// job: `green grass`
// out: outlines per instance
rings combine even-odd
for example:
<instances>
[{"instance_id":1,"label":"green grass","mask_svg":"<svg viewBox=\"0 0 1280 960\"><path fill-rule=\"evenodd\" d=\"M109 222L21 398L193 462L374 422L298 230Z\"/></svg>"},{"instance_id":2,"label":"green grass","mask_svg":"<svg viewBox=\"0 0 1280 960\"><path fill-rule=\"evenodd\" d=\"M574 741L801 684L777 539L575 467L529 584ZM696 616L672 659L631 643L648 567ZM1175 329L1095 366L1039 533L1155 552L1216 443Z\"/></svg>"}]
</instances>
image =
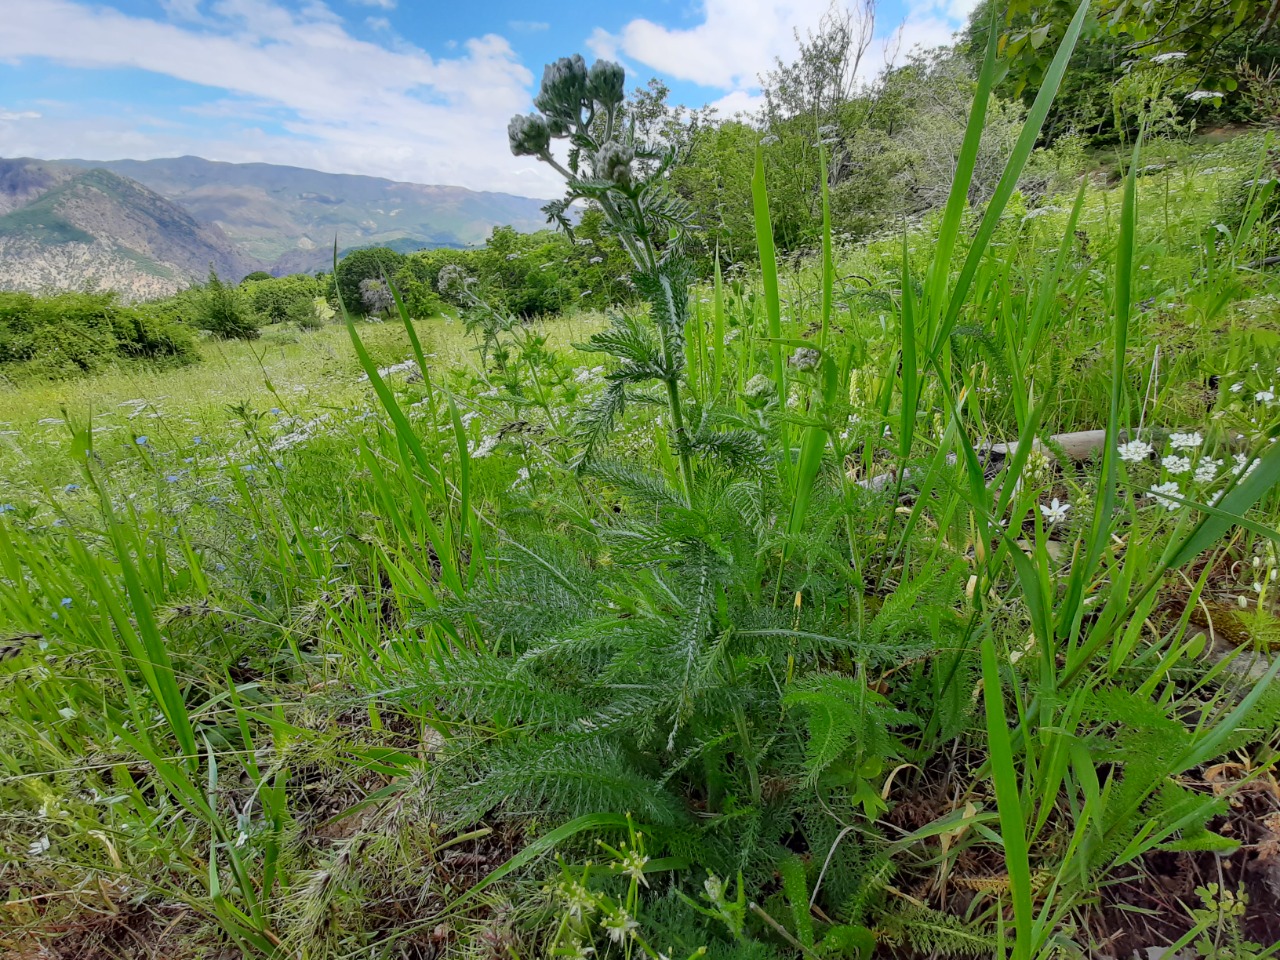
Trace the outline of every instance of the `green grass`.
<instances>
[{"instance_id":1,"label":"green grass","mask_svg":"<svg viewBox=\"0 0 1280 960\"><path fill-rule=\"evenodd\" d=\"M575 350L603 327L590 315L499 331L504 366L486 368L459 320L349 323L306 334L270 327L256 343L203 342L201 365L163 372L125 366L92 379L0 387L0 802L0 868L9 888L3 946L105 952L124 926L171 956L395 956L401 948L452 956L543 956L581 942L617 958L608 930L623 930L632 955L783 957L883 952L1048 957L1067 941L1086 952L1112 882L1204 856L1242 859L1232 806L1206 784L1206 767L1227 757L1240 768L1230 790L1271 775L1280 727L1274 665L1258 684L1211 657L1199 625L1207 618L1245 659L1275 646L1280 404L1280 277L1249 266L1274 250L1273 224L1217 228L1222 201L1255 166L1263 142L1248 136L1216 146L1144 145L1141 156L1178 154L1168 171L1041 202L1000 190L982 222L965 209L963 175L947 210L906 233L841 248L825 228L822 255L789 271L775 264L764 175L753 189L762 273L693 288L680 390L635 389L592 462L580 464L575 415L597 402L621 364ZM1083 429L1106 431L1102 457L1067 457L1055 436ZM1124 459L1116 446L1140 426L1164 458ZM1167 916L1169 940L1210 926L1190 902L1185 925ZM696 443L676 450L675 406ZM428 377L390 369L420 356ZM1008 187L1031 145L1016 149ZM1170 431L1201 436L1175 448ZM1244 476L1233 455L1259 462Z\"/></svg>"}]
</instances>

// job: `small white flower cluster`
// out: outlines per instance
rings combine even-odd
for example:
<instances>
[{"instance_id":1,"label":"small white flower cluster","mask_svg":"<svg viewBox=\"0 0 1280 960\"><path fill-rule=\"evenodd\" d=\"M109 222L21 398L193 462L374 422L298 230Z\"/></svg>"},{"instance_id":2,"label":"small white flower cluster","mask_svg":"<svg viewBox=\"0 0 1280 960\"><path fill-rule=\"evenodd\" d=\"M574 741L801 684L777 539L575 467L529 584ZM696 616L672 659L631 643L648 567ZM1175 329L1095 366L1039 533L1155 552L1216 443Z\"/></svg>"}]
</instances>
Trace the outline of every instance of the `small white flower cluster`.
<instances>
[{"instance_id":1,"label":"small white flower cluster","mask_svg":"<svg viewBox=\"0 0 1280 960\"><path fill-rule=\"evenodd\" d=\"M1178 501L1168 497L1173 496L1182 496L1177 481L1169 481L1154 486L1150 489L1157 505L1165 507L1170 512L1177 510L1180 505Z\"/></svg>"},{"instance_id":2,"label":"small white flower cluster","mask_svg":"<svg viewBox=\"0 0 1280 960\"><path fill-rule=\"evenodd\" d=\"M489 456L496 448L500 441L500 437L496 435L487 435L481 438L480 445L473 447L469 444L469 452L471 459L477 459Z\"/></svg>"},{"instance_id":3,"label":"small white flower cluster","mask_svg":"<svg viewBox=\"0 0 1280 960\"><path fill-rule=\"evenodd\" d=\"M1120 459L1125 462L1138 463L1147 460L1154 452L1152 445L1144 441L1136 439L1120 445L1117 451Z\"/></svg>"}]
</instances>

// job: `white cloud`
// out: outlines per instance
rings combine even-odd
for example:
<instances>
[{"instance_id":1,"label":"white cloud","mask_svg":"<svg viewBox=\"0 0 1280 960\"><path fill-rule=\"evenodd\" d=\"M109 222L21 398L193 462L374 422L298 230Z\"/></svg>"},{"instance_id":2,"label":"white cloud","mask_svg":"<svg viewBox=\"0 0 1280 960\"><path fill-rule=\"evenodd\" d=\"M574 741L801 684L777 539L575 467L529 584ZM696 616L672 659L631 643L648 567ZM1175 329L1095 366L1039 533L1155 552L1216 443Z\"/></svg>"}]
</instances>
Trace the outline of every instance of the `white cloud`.
<instances>
[{"instance_id":1,"label":"white cloud","mask_svg":"<svg viewBox=\"0 0 1280 960\"><path fill-rule=\"evenodd\" d=\"M41 117L40 113L33 111L13 111L0 109L0 122L4 122L39 119Z\"/></svg>"},{"instance_id":2,"label":"white cloud","mask_svg":"<svg viewBox=\"0 0 1280 960\"><path fill-rule=\"evenodd\" d=\"M629 21L615 34L597 27L585 42L594 55L608 59L628 58L664 75L728 93L714 103L724 115L759 106L758 77L773 68L776 58L789 59L797 52L796 34L816 29L832 0L704 0L701 6L702 21L688 27L672 28L642 18ZM876 36L859 71L862 79L869 79L884 66L919 45L927 47L949 42L952 32L960 27L978 0L909 0L903 21L877 24Z\"/></svg>"},{"instance_id":3,"label":"white cloud","mask_svg":"<svg viewBox=\"0 0 1280 960\"><path fill-rule=\"evenodd\" d=\"M672 29L643 18L629 21L616 36L597 30L588 42L597 52L611 48L668 76L719 89L741 89L755 86L757 75L770 67L775 57L795 50L793 31L798 27L816 26L829 4L829 0L705 0L703 22L687 29Z\"/></svg>"},{"instance_id":4,"label":"white cloud","mask_svg":"<svg viewBox=\"0 0 1280 960\"><path fill-rule=\"evenodd\" d=\"M352 37L328 8L316 3L294 12L272 0L220 0L210 8L213 20L199 25L163 22L66 0L6 0L6 27L0 34L0 59L44 58L79 68L135 68L209 88L231 102L245 101L246 113L274 110L285 132L251 125L217 139L207 132L141 125L128 120L65 116L21 124L21 138L7 132L5 153L104 159L197 153L221 160L290 163L323 169L553 197L559 189L555 175L535 161L510 157L504 128L511 114L528 109L533 78L503 38L492 34L467 40L453 57L435 58L402 42L393 49Z\"/></svg>"},{"instance_id":5,"label":"white cloud","mask_svg":"<svg viewBox=\"0 0 1280 960\"><path fill-rule=\"evenodd\" d=\"M376 7L385 10L394 10L397 4L397 0L354 0L354 2L365 6Z\"/></svg>"},{"instance_id":6,"label":"white cloud","mask_svg":"<svg viewBox=\"0 0 1280 960\"><path fill-rule=\"evenodd\" d=\"M384 31L389 30L391 26L389 19L382 16L371 16L366 18L365 24L373 30Z\"/></svg>"},{"instance_id":7,"label":"white cloud","mask_svg":"<svg viewBox=\"0 0 1280 960\"><path fill-rule=\"evenodd\" d=\"M508 20L507 25L511 30L522 33L546 32L550 27L550 23L543 21L519 20Z\"/></svg>"},{"instance_id":8,"label":"white cloud","mask_svg":"<svg viewBox=\"0 0 1280 960\"><path fill-rule=\"evenodd\" d=\"M708 104L717 110L720 118L730 118L740 113L754 114L764 106L764 96L739 90L730 93Z\"/></svg>"}]
</instances>

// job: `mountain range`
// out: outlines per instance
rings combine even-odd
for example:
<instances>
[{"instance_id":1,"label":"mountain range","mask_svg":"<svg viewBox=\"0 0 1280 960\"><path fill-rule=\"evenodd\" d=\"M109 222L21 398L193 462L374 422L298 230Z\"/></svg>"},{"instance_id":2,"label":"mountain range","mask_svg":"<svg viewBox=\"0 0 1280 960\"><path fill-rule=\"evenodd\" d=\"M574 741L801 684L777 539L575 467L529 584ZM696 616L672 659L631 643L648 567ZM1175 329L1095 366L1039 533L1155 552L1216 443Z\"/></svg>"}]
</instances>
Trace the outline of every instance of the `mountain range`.
<instances>
[{"instance_id":1,"label":"mountain range","mask_svg":"<svg viewBox=\"0 0 1280 960\"><path fill-rule=\"evenodd\" d=\"M235 164L182 156L174 159L112 161L0 159L0 290L114 289L130 300L165 295L205 277L211 266L222 276L234 280L259 269L278 275L319 270L331 266L335 240L341 250L383 244L404 251L428 247L461 247L482 242L496 224L527 231L545 226L540 200L449 186L428 185L261 163Z\"/></svg>"}]
</instances>

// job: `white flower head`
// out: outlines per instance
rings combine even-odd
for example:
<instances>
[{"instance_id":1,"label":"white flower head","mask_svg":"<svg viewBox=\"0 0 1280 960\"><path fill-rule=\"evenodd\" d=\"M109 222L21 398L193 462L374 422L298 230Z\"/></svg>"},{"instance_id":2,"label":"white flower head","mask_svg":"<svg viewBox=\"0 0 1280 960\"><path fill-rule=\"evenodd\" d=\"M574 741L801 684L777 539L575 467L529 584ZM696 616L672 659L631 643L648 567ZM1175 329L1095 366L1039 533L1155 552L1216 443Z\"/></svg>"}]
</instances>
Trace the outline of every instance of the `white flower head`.
<instances>
[{"instance_id":1,"label":"white flower head","mask_svg":"<svg viewBox=\"0 0 1280 960\"><path fill-rule=\"evenodd\" d=\"M1256 402L1269 404L1275 400L1275 394L1272 386L1266 389L1255 392L1254 397Z\"/></svg>"},{"instance_id":2,"label":"white flower head","mask_svg":"<svg viewBox=\"0 0 1280 960\"><path fill-rule=\"evenodd\" d=\"M1162 458L1161 463L1167 472L1172 475L1180 475L1191 471L1191 460L1187 457L1170 454Z\"/></svg>"},{"instance_id":3,"label":"white flower head","mask_svg":"<svg viewBox=\"0 0 1280 960\"><path fill-rule=\"evenodd\" d=\"M1244 389L1245 385L1241 380L1231 385L1230 390L1233 394L1240 394Z\"/></svg>"},{"instance_id":4,"label":"white flower head","mask_svg":"<svg viewBox=\"0 0 1280 960\"><path fill-rule=\"evenodd\" d=\"M1070 503L1060 503L1059 499L1054 497L1049 505L1040 504L1040 510L1046 522L1052 525L1065 520L1067 512L1070 508Z\"/></svg>"},{"instance_id":5,"label":"white flower head","mask_svg":"<svg viewBox=\"0 0 1280 960\"><path fill-rule=\"evenodd\" d=\"M474 459L488 457L496 448L500 441L500 437L496 435L486 435L482 439L478 447L470 452L470 457Z\"/></svg>"},{"instance_id":6,"label":"white flower head","mask_svg":"<svg viewBox=\"0 0 1280 960\"><path fill-rule=\"evenodd\" d=\"M634 931L638 928L638 923L627 914L625 910L619 909L616 913L608 917L603 921L602 926L609 938L616 944L623 944L629 938L634 935Z\"/></svg>"},{"instance_id":7,"label":"white flower head","mask_svg":"<svg viewBox=\"0 0 1280 960\"><path fill-rule=\"evenodd\" d=\"M1170 499L1166 496L1160 496L1160 494L1172 495L1176 496L1180 495L1179 483L1172 481L1162 483L1150 488L1156 503L1164 507L1171 512L1176 510L1180 505L1177 501Z\"/></svg>"},{"instance_id":8,"label":"white flower head","mask_svg":"<svg viewBox=\"0 0 1280 960\"><path fill-rule=\"evenodd\" d=\"M1223 461L1219 459L1204 458L1197 465L1192 478L1199 483L1207 483L1212 481L1216 478L1218 469L1222 466Z\"/></svg>"},{"instance_id":9,"label":"white flower head","mask_svg":"<svg viewBox=\"0 0 1280 960\"><path fill-rule=\"evenodd\" d=\"M629 876L634 880L646 886L649 885L644 873L644 866L650 859L634 849L627 852L620 864L621 872Z\"/></svg>"},{"instance_id":10,"label":"white flower head","mask_svg":"<svg viewBox=\"0 0 1280 960\"><path fill-rule=\"evenodd\" d=\"M47 835L44 835L30 843L27 849L28 856L33 857L39 857L49 850L50 846L50 841Z\"/></svg>"},{"instance_id":11,"label":"white flower head","mask_svg":"<svg viewBox=\"0 0 1280 960\"><path fill-rule=\"evenodd\" d=\"M559 885L557 892L564 905L566 912L575 919L581 920L591 915L596 907L596 902L588 890L580 883L570 880Z\"/></svg>"},{"instance_id":12,"label":"white flower head","mask_svg":"<svg viewBox=\"0 0 1280 960\"><path fill-rule=\"evenodd\" d=\"M1192 450L1198 448L1203 442L1203 437L1198 431L1189 433L1172 433L1169 438L1170 444L1173 449Z\"/></svg>"},{"instance_id":13,"label":"white flower head","mask_svg":"<svg viewBox=\"0 0 1280 960\"><path fill-rule=\"evenodd\" d=\"M1123 462L1138 463L1147 459L1153 452L1153 447L1147 442L1136 439L1118 446L1117 451L1119 457Z\"/></svg>"},{"instance_id":14,"label":"white flower head","mask_svg":"<svg viewBox=\"0 0 1280 960\"><path fill-rule=\"evenodd\" d=\"M1250 475L1256 467L1259 461L1244 453L1240 453L1233 455L1233 461L1236 472L1240 474L1242 478Z\"/></svg>"}]
</instances>

